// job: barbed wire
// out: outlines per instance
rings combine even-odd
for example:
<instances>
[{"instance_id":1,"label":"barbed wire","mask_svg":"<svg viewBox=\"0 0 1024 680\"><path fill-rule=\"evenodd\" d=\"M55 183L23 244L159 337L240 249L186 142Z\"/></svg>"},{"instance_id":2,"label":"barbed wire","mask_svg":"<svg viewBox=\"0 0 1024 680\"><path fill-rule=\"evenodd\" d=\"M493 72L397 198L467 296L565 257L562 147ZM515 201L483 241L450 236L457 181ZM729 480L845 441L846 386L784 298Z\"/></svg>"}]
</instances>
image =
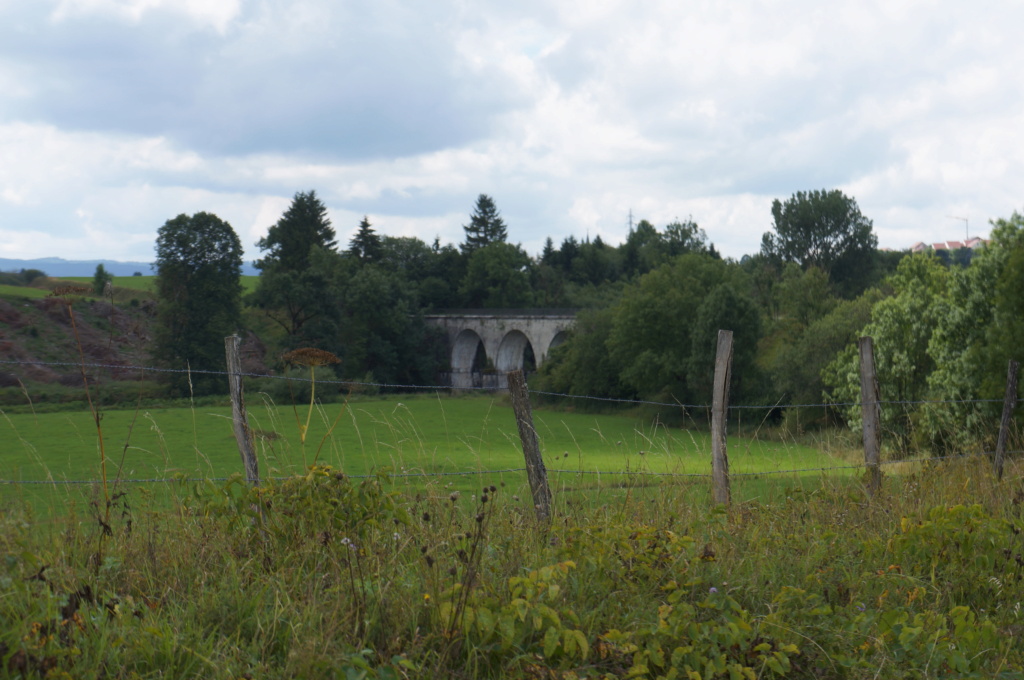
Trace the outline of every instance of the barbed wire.
<instances>
[{"instance_id":1,"label":"barbed wire","mask_svg":"<svg viewBox=\"0 0 1024 680\"><path fill-rule=\"evenodd\" d=\"M569 475L686 478L711 478L713 473L660 472L648 470L576 470L565 468L548 468L548 474ZM424 478L485 475L528 472L525 467L488 470L386 473L387 478ZM866 462L857 464L743 472L730 472L729 477L753 477L814 472L827 472L870 468ZM224 482L242 478L240 473L231 476L221 477L173 477L142 479L138 478L117 480L117 484L134 484ZM879 466L902 465L994 456L994 450L971 453L880 461ZM100 479L84 480L0 480L0 485L100 485L104 482ZM277 476L265 477L262 481L285 481L302 477L303 473L290 476ZM368 479L382 476L377 474L344 474L349 479ZM1005 451L1006 455L1024 454L1024 450Z\"/></svg>"},{"instance_id":2,"label":"barbed wire","mask_svg":"<svg viewBox=\"0 0 1024 680\"><path fill-rule=\"evenodd\" d=\"M0 360L0 364L11 365L28 365L58 367L78 367L158 373L235 376L259 379L267 379L326 385L431 391L476 391L493 392L497 388L481 386L422 385L396 383L381 383L345 380L315 379L305 377L273 375L264 373L246 372L234 373L220 370L180 369L132 365L92 363L13 360ZM538 390L528 390L532 394L544 396L638 405L648 405L698 411L712 409L711 404L688 404L684 403L571 394ZM864 406L863 402L823 402L815 403L784 404L780 403L756 405L741 404L728 406L728 410L764 410L806 408L835 408ZM926 399L922 400L878 400L879 405L962 404L1002 403L1004 399ZM1024 394L1015 402L1024 404Z\"/></svg>"}]
</instances>

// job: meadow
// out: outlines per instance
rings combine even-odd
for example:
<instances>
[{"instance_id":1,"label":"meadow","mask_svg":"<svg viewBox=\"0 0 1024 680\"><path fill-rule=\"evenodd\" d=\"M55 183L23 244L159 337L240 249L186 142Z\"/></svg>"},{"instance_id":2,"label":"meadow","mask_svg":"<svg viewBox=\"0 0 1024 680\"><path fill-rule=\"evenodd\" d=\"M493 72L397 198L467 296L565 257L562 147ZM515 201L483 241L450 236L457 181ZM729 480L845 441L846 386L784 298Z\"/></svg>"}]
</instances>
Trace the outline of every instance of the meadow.
<instances>
[{"instance_id":1,"label":"meadow","mask_svg":"<svg viewBox=\"0 0 1024 680\"><path fill-rule=\"evenodd\" d=\"M156 293L156 276L150 275L141 276L112 276L112 285L116 288L122 288L151 293ZM244 295L255 291L259 278L258 276L247 275L240 278ZM88 276L86 277L61 277L60 281L69 281L81 285L91 286L94 277Z\"/></svg>"},{"instance_id":2,"label":"meadow","mask_svg":"<svg viewBox=\"0 0 1024 680\"><path fill-rule=\"evenodd\" d=\"M265 394L249 395L249 422L256 434L259 465L264 476L299 475L316 461L351 475L371 475L385 469L394 474L391 485L406 491L424 487L425 481L443 479L453 489L469 490L477 485L475 478L485 471L499 471L493 477L519 488L525 483L524 458L508 396L452 397L426 394L354 399L348 403L320 404L315 410L303 443L300 432L308 406L275 406ZM646 477L649 483L670 483L710 473L710 439L706 431L665 426L655 416L586 414L554 410L535 410L534 422L553 487L574 489L621 484L624 479ZM242 470L232 428L230 407L194 407L104 410L101 422L109 477L122 480L225 477ZM86 411L4 414L0 426L9 454L0 461L0 479L23 481L81 481L98 479L98 439L92 415ZM850 457L790 441L734 436L729 441L731 470L738 475L847 466ZM64 503L68 492L66 486L20 485L0 489L0 493L39 500L56 495Z\"/></svg>"},{"instance_id":3,"label":"meadow","mask_svg":"<svg viewBox=\"0 0 1024 680\"><path fill-rule=\"evenodd\" d=\"M245 484L226 408L203 407L102 412L109 485L3 485L0 515L0 677L227 678L748 678L1024 678L1024 464L1012 458L1000 483L983 457L888 467L882 491L871 498L850 465L858 456L829 440L802 443L764 430L728 439L735 483L730 506L712 504L706 477L670 477L710 471L710 444L700 428L668 427L638 414L598 415L536 409L533 414L554 491L553 518L538 520L522 473L501 472L524 465L511 410L503 397L388 396L317 408L303 444L299 435L306 408L281 407L248 395L264 479L255 489ZM96 480L100 467L95 424L88 412L4 414L0 477L21 480ZM120 478L173 478L169 483L116 485ZM769 473L832 466L832 472Z\"/></svg>"}]
</instances>

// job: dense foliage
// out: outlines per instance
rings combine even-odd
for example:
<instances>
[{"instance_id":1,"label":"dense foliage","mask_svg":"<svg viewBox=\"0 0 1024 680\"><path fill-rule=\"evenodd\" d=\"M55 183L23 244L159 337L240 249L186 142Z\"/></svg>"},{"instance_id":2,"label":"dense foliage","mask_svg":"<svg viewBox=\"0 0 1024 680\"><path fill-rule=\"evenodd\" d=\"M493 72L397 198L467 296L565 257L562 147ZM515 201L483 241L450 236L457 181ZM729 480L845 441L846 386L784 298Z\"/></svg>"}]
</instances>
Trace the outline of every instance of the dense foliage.
<instances>
[{"instance_id":1,"label":"dense foliage","mask_svg":"<svg viewBox=\"0 0 1024 680\"><path fill-rule=\"evenodd\" d=\"M159 366L181 371L186 368L195 373L170 372L163 377L175 392L181 394L201 394L223 390L220 377L208 375L202 371L222 371L224 366L224 337L238 331L241 315L241 289L240 280L243 252L240 240L230 225L213 214L201 212L190 217L183 214L166 222L159 230L156 247L158 313L153 348L153 361Z\"/></svg>"},{"instance_id":2,"label":"dense foliage","mask_svg":"<svg viewBox=\"0 0 1024 680\"><path fill-rule=\"evenodd\" d=\"M387 473L356 480L337 469L313 465L307 473L246 488L241 478L173 484L171 513L134 490L118 498L108 533L84 514L42 521L14 507L0 517L0 675L15 677L293 678L298 677L385 678L771 678L856 680L878 678L1019 678L1024 671L1024 648L1019 643L1024 615L1024 530L1020 516L1024 493L1012 498L975 462L954 462L922 470L867 504L858 485L828 479L806 487L798 480L778 480L776 492L728 510L709 506L690 486L634 484L615 493L566 493L557 497L557 521L545 528L534 521L525 490L484 478L473 494L450 492L438 481L416 494L399 494Z\"/></svg>"},{"instance_id":3,"label":"dense foliage","mask_svg":"<svg viewBox=\"0 0 1024 680\"><path fill-rule=\"evenodd\" d=\"M260 336L269 369L285 371L280 354L302 347L318 347L342 359L326 377L391 384L438 384L450 364L444 337L425 323L422 315L445 310L547 308L576 309L577 323L567 342L556 348L531 348L533 356L548 355L531 384L542 391L700 406L709 402L715 335L720 328L735 332L732 403L798 405L767 409L759 415L793 430L836 424L859 426L858 408L840 406L860 401L855 342L862 335L874 336L881 394L890 404L883 409L887 446L900 456L918 452L946 453L991 446L1009 359L1018 358L1024 342L1024 221L1020 214L994 221L991 242L972 251L939 251L913 255L877 250L873 226L851 198L836 190L800 192L772 204L773 230L764 235L761 251L738 261L722 258L693 219L677 220L661 228L641 218L618 246L596 238L548 240L535 257L514 242L493 198L481 193L465 226L466 242L456 245L377 233L366 215L343 251L339 249L326 207L314 191L300 192L258 245L263 251L259 281L239 321L234 278L196 279L184 289L171 264L217 253L216 223L202 226L177 250L161 235L160 327L155 336L161 365L221 368L220 333L244 325ZM4 282L25 285L39 278L41 271L5 274ZM185 326L208 328L205 340L186 339ZM216 319L203 316L223 301L225 313ZM98 292L108 277L99 269L93 283Z\"/></svg>"}]
</instances>

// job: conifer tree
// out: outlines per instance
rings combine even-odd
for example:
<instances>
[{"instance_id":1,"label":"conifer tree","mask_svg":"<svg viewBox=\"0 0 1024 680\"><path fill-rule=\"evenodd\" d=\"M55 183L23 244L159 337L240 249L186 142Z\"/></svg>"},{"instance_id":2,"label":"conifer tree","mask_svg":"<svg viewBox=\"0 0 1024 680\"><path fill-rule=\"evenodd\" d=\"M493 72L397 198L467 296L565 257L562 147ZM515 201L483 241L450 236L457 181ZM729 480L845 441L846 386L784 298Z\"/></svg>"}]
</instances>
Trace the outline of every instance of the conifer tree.
<instances>
[{"instance_id":1,"label":"conifer tree","mask_svg":"<svg viewBox=\"0 0 1024 680\"><path fill-rule=\"evenodd\" d=\"M356 257L360 262L375 262L379 261L382 255L382 242L380 236L378 236L369 221L368 216L364 216L360 224L357 232L350 242L349 247L349 253Z\"/></svg>"},{"instance_id":2,"label":"conifer tree","mask_svg":"<svg viewBox=\"0 0 1024 680\"><path fill-rule=\"evenodd\" d=\"M288 209L275 225L271 226L266 236L258 241L257 245L261 251L269 251L264 258L256 262L256 266L262 270L279 269L286 271L303 271L309 266L310 248L315 245L326 250L332 250L336 247L335 232L327 215L327 209L317 196L314 189L308 192L297 192Z\"/></svg>"},{"instance_id":3,"label":"conifer tree","mask_svg":"<svg viewBox=\"0 0 1024 680\"><path fill-rule=\"evenodd\" d=\"M507 236L507 228L492 198L485 194L480 194L478 198L469 224L464 226L466 237L461 249L464 254L468 254L489 244L506 242Z\"/></svg>"}]
</instances>

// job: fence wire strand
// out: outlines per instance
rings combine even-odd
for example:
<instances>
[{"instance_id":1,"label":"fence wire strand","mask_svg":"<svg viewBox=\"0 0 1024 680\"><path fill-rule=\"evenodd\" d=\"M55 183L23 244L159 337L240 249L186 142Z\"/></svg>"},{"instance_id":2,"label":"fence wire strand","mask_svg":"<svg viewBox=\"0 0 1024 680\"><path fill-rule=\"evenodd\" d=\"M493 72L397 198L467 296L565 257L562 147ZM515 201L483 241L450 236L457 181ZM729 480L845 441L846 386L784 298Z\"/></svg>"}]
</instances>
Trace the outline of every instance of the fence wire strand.
<instances>
[{"instance_id":1,"label":"fence wire strand","mask_svg":"<svg viewBox=\"0 0 1024 680\"><path fill-rule=\"evenodd\" d=\"M27 365L56 367L93 368L150 373L216 375L289 381L293 382L368 388L431 391L471 391L494 392L499 390L492 387L475 386L421 385L340 380L318 379L247 372L232 373L218 370L180 369L132 365L68 362L54 362L15 360L0 360L1 365ZM530 394L549 397L638 405L647 405L696 411L711 410L712 404L689 404L648 400L582 395L536 390L529 390ZM750 410L766 410L800 408L839 408L863 406L863 402L823 402L794 404L730 405L728 411ZM1002 403L1004 399L945 399L941 400L878 400L879 405L964 404ZM1016 403L1024 403L1024 395L1020 395Z\"/></svg>"},{"instance_id":2,"label":"fence wire strand","mask_svg":"<svg viewBox=\"0 0 1024 680\"><path fill-rule=\"evenodd\" d=\"M634 470L616 470L610 471L578 470L552 468L547 470L548 474L584 476L646 477L669 478L711 478L713 473L662 472ZM526 467L485 470L427 472L387 473L388 478L425 478L471 476L527 472ZM730 473L729 477L754 477L815 472L828 472L870 468L866 463L846 465ZM881 461L880 466L928 463L994 456L995 451ZM137 479L119 479L118 484L193 483L208 481L223 482L241 478L240 474L224 477L180 477ZM103 480L8 480L0 479L0 485L101 485ZM267 476L263 481L284 481L300 478L302 473L291 476ZM359 479L376 478L375 474L345 474L346 478ZM1024 450L1005 451L1007 455L1023 454Z\"/></svg>"},{"instance_id":3,"label":"fence wire strand","mask_svg":"<svg viewBox=\"0 0 1024 680\"><path fill-rule=\"evenodd\" d=\"M313 383L313 378L270 375L264 373L242 372L233 374L225 371L163 368L159 367L116 364L11 360L0 360L2 365L26 365L136 371L142 373L163 373L217 375ZM710 410L711 404L691 404L570 394L530 389L531 394L547 397L589 400L622 404L649 405L690 410ZM666 472L617 470L612 471L549 469L550 473L560 475L578 475L652 477L671 478L711 478L711 473ZM461 387L316 379L317 384L431 391L473 390L493 392L495 388L474 386ZM508 469L435 472L406 472L388 474L393 478L429 478L514 473L526 472L526 468L506 468ZM771 475L837 471L869 468L866 463L848 465L731 473L730 477L754 477ZM730 405L729 410L766 410L792 408L828 408L861 406L861 402L826 402L804 404ZM993 456L995 452L985 451L980 453L922 457L911 459L881 461L879 465L926 463L982 456ZM234 477L192 478L171 478L121 479L117 483L130 484L189 483L206 481L226 482ZM879 400L879 404L900 406L945 403L1001 403L1002 399L962 399L958 400ZM0 480L0 485L87 485L100 484L101 480ZM372 478L373 474L346 475L355 479ZM280 481L294 477L270 477L271 480ZM1023 451L1009 451L1008 454L1019 454ZM1016 401L1024 402L1024 396Z\"/></svg>"}]
</instances>

